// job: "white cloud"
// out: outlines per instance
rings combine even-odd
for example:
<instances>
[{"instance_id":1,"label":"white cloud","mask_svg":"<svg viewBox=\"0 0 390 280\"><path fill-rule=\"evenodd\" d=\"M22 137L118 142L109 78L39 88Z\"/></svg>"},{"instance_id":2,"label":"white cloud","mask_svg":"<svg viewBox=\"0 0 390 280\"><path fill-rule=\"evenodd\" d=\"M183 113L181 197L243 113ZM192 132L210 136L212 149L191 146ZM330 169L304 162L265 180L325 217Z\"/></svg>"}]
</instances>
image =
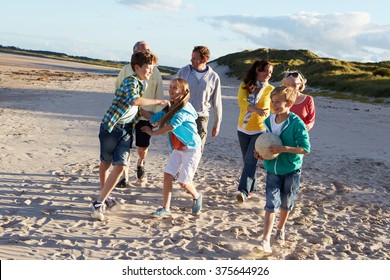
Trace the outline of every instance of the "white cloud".
<instances>
[{"instance_id":1,"label":"white cloud","mask_svg":"<svg viewBox=\"0 0 390 280\"><path fill-rule=\"evenodd\" d=\"M117 2L124 5L133 6L136 8L143 10L178 10L181 6L182 8L182 1L180 0L147 0L149 1L141 0L118 0Z\"/></svg>"},{"instance_id":2,"label":"white cloud","mask_svg":"<svg viewBox=\"0 0 390 280\"><path fill-rule=\"evenodd\" d=\"M307 49L321 56L326 56L349 60L366 61L390 60L390 26L381 25L376 25L372 23L370 15L362 12L325 14L301 12L296 14L275 17L247 16L229 16L207 17L202 18L202 20L219 29L227 29L240 35L255 44L259 48L263 47L267 48L286 49Z\"/></svg>"}]
</instances>

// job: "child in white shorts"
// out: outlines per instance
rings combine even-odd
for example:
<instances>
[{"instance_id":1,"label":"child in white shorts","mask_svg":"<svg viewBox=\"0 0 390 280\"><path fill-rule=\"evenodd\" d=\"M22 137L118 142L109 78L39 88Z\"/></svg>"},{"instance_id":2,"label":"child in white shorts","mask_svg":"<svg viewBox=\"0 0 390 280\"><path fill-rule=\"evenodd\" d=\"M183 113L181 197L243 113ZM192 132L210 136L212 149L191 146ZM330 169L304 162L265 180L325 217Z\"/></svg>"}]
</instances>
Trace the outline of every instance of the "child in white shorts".
<instances>
[{"instance_id":1,"label":"child in white shorts","mask_svg":"<svg viewBox=\"0 0 390 280\"><path fill-rule=\"evenodd\" d=\"M196 120L198 116L194 108L188 101L190 96L190 92L188 82L181 78L172 80L169 91L171 102L171 107L153 114L141 109L141 111L144 117L149 118L151 123L155 123L159 122L159 129L153 130L149 127L145 126L140 129L151 136L167 133L168 137L168 141L172 151L170 158L164 172L163 201L162 206L152 213L152 217L157 218L171 216L170 205L174 178L178 175L177 180L180 186L186 190L192 197L192 214L198 215L202 208L202 193L197 191L192 182L195 173L201 157L201 140L197 131Z\"/></svg>"}]
</instances>

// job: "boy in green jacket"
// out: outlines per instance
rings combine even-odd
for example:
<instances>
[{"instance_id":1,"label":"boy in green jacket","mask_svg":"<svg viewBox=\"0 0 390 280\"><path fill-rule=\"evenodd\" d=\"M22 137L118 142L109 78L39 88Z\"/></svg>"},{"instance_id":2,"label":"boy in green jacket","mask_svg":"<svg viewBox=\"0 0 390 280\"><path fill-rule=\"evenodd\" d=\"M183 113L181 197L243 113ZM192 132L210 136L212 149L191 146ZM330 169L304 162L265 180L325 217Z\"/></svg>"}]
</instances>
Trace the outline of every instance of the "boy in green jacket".
<instances>
[{"instance_id":1,"label":"boy in green jacket","mask_svg":"<svg viewBox=\"0 0 390 280\"><path fill-rule=\"evenodd\" d=\"M290 212L294 205L294 201L298 193L301 174L301 168L303 160L303 155L310 153L310 148L309 135L303 122L298 116L290 111L290 109L294 103L296 98L296 93L294 89L290 87L281 86L274 89L271 94L271 105L275 113L269 116L264 122L267 132L271 132L279 136L283 145L278 145L270 146L269 151L274 154L280 154L275 159L269 160L264 160L264 167L267 172L266 181L266 199L263 238L259 250L266 253L273 253L270 244L270 239L275 218L275 213L280 207L280 216L275 237L276 241L284 242L285 238L285 226ZM255 151L254 156L258 159L264 159Z\"/></svg>"}]
</instances>

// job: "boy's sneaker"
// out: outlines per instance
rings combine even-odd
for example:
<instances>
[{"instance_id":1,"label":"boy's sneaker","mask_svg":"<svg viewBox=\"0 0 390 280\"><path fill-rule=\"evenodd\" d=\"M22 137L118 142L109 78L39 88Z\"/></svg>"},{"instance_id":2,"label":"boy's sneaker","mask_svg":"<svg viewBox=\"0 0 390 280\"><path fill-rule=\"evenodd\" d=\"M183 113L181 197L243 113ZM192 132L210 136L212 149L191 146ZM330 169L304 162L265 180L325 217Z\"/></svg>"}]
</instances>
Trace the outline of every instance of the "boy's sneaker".
<instances>
[{"instance_id":1,"label":"boy's sneaker","mask_svg":"<svg viewBox=\"0 0 390 280\"><path fill-rule=\"evenodd\" d=\"M267 240L262 240L260 244L259 250L266 253L272 253L272 248L271 250L270 242L266 241Z\"/></svg>"},{"instance_id":2,"label":"boy's sneaker","mask_svg":"<svg viewBox=\"0 0 390 280\"><path fill-rule=\"evenodd\" d=\"M275 242L277 242L281 244L283 244L285 241L285 231L283 230L277 229L275 237Z\"/></svg>"},{"instance_id":3,"label":"boy's sneaker","mask_svg":"<svg viewBox=\"0 0 390 280\"><path fill-rule=\"evenodd\" d=\"M236 198L238 202L239 203L241 204L245 202L246 198L245 194L241 192L239 192L239 193L236 197Z\"/></svg>"},{"instance_id":4,"label":"boy's sneaker","mask_svg":"<svg viewBox=\"0 0 390 280\"><path fill-rule=\"evenodd\" d=\"M192 212L193 215L198 215L200 212L202 208L202 199L203 197L202 192L199 192L199 197L197 199L193 199Z\"/></svg>"},{"instance_id":5,"label":"boy's sneaker","mask_svg":"<svg viewBox=\"0 0 390 280\"><path fill-rule=\"evenodd\" d=\"M126 179L124 178L123 178L117 183L116 188L126 188L128 184L127 183Z\"/></svg>"},{"instance_id":6,"label":"boy's sneaker","mask_svg":"<svg viewBox=\"0 0 390 280\"><path fill-rule=\"evenodd\" d=\"M151 216L155 218L160 218L167 217L171 216L171 211L164 208L159 208L154 212L153 212Z\"/></svg>"},{"instance_id":7,"label":"boy's sneaker","mask_svg":"<svg viewBox=\"0 0 390 280\"><path fill-rule=\"evenodd\" d=\"M117 203L114 197L108 197L105 201L106 208L109 210L115 207L116 205L117 207Z\"/></svg>"},{"instance_id":8,"label":"boy's sneaker","mask_svg":"<svg viewBox=\"0 0 390 280\"><path fill-rule=\"evenodd\" d=\"M91 214L92 218L99 219L97 220L103 221L104 219L104 204L100 201L96 200L96 201L92 203L92 205L93 213Z\"/></svg>"},{"instance_id":9,"label":"boy's sneaker","mask_svg":"<svg viewBox=\"0 0 390 280\"><path fill-rule=\"evenodd\" d=\"M143 179L145 174L145 170L144 166L137 166L137 179L141 180L142 179Z\"/></svg>"}]
</instances>

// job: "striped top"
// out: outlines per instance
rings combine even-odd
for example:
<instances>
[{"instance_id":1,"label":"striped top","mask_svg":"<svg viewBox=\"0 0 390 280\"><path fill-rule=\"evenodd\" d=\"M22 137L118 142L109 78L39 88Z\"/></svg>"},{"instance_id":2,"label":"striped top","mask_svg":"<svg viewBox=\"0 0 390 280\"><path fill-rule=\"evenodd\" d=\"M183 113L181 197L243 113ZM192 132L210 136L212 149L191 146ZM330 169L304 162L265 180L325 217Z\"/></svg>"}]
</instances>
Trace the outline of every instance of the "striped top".
<instances>
[{"instance_id":1,"label":"striped top","mask_svg":"<svg viewBox=\"0 0 390 280\"><path fill-rule=\"evenodd\" d=\"M141 96L144 89L142 82L138 78L136 74L132 74L124 79L119 88L116 89L115 96L113 100L111 105L105 114L102 120L102 123L106 123L108 126L108 131L111 132L116 124L119 123L123 124L128 123L137 119L138 117L138 106L132 106L133 101Z\"/></svg>"}]
</instances>

